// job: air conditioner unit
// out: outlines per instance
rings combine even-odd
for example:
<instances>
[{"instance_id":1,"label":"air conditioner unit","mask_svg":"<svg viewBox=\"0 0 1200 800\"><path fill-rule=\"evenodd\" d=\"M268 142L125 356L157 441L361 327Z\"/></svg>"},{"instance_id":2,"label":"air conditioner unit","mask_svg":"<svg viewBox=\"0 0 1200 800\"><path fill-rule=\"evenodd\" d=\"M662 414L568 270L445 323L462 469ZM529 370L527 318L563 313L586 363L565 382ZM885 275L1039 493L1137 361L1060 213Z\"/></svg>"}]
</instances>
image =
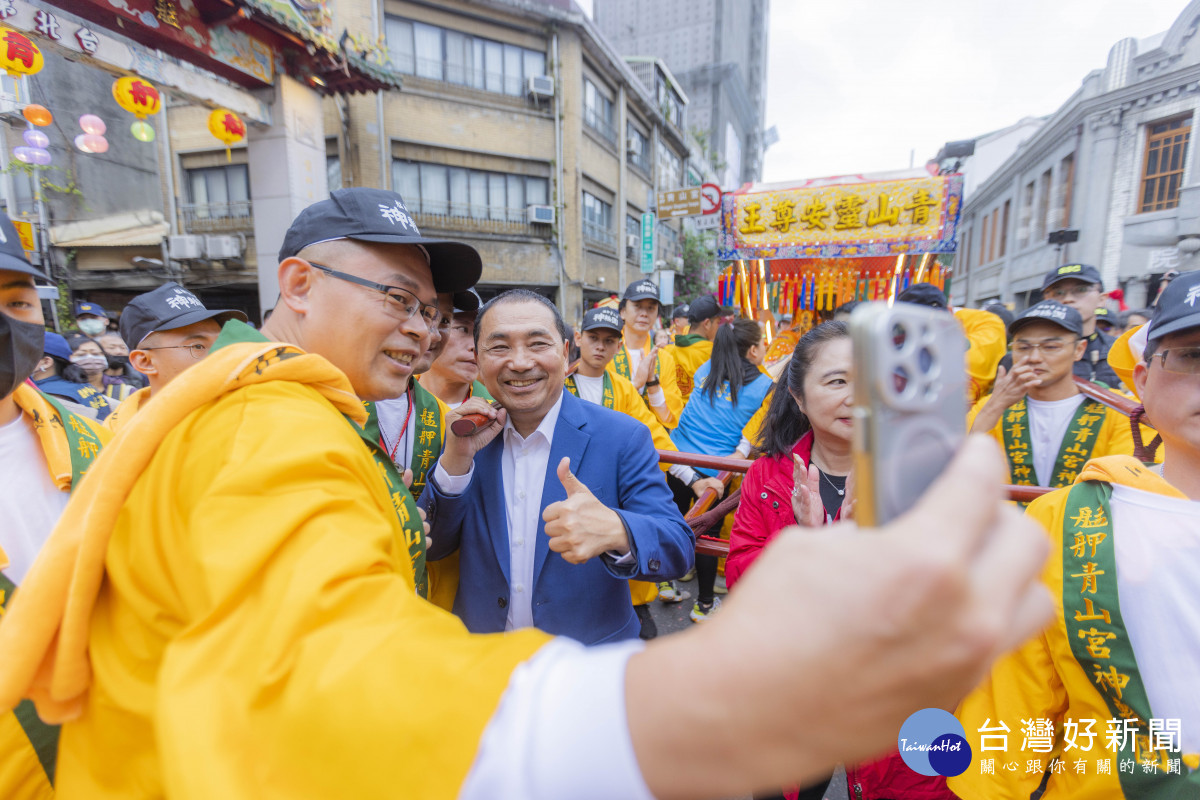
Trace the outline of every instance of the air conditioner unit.
<instances>
[{"instance_id":1,"label":"air conditioner unit","mask_svg":"<svg viewBox=\"0 0 1200 800\"><path fill-rule=\"evenodd\" d=\"M626 147L627 153L633 154L641 152L641 142L637 137L629 136L626 140Z\"/></svg>"},{"instance_id":2,"label":"air conditioner unit","mask_svg":"<svg viewBox=\"0 0 1200 800\"><path fill-rule=\"evenodd\" d=\"M204 258L204 237L199 235L174 235L168 237L168 249L170 258L184 260Z\"/></svg>"},{"instance_id":3,"label":"air conditioner unit","mask_svg":"<svg viewBox=\"0 0 1200 800\"><path fill-rule=\"evenodd\" d=\"M217 236L211 235L205 237L205 248L208 258L216 260L225 259L235 259L241 257L242 253L241 242L239 238L234 236Z\"/></svg>"},{"instance_id":4,"label":"air conditioner unit","mask_svg":"<svg viewBox=\"0 0 1200 800\"><path fill-rule=\"evenodd\" d=\"M529 205L527 208L527 222L535 224L553 224L555 220L555 211L553 206L545 205Z\"/></svg>"},{"instance_id":5,"label":"air conditioner unit","mask_svg":"<svg viewBox=\"0 0 1200 800\"><path fill-rule=\"evenodd\" d=\"M554 96L554 79L549 76L542 75L540 76L530 76L527 80L527 94L536 97L543 97L548 98Z\"/></svg>"},{"instance_id":6,"label":"air conditioner unit","mask_svg":"<svg viewBox=\"0 0 1200 800\"><path fill-rule=\"evenodd\" d=\"M639 234L626 234L626 245L630 248L636 248L640 246L641 239Z\"/></svg>"}]
</instances>

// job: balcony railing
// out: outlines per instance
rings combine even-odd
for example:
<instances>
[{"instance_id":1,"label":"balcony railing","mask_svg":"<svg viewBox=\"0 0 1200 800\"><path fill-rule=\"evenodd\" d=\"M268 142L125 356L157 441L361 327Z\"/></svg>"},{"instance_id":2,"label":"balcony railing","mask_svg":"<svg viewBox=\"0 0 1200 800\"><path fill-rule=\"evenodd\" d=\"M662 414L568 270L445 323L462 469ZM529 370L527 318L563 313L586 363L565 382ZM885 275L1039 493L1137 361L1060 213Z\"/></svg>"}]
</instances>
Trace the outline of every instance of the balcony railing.
<instances>
[{"instance_id":1,"label":"balcony railing","mask_svg":"<svg viewBox=\"0 0 1200 800\"><path fill-rule=\"evenodd\" d=\"M585 124L610 143L616 144L616 133L612 124L595 108L585 108L584 119Z\"/></svg>"},{"instance_id":2,"label":"balcony railing","mask_svg":"<svg viewBox=\"0 0 1200 800\"><path fill-rule=\"evenodd\" d=\"M230 203L212 204L180 204L179 209L185 230L190 233L251 231L253 227L252 205L250 200Z\"/></svg>"},{"instance_id":3,"label":"balcony railing","mask_svg":"<svg viewBox=\"0 0 1200 800\"><path fill-rule=\"evenodd\" d=\"M583 229L585 238L591 242L599 244L609 248L615 248L615 236L609 228L588 220L584 220Z\"/></svg>"},{"instance_id":4,"label":"balcony railing","mask_svg":"<svg viewBox=\"0 0 1200 800\"><path fill-rule=\"evenodd\" d=\"M545 224L532 224L527 221L527 212L525 208L488 207L480 205L418 200L409 206L419 227L465 233L480 233L548 238L553 226Z\"/></svg>"}]
</instances>

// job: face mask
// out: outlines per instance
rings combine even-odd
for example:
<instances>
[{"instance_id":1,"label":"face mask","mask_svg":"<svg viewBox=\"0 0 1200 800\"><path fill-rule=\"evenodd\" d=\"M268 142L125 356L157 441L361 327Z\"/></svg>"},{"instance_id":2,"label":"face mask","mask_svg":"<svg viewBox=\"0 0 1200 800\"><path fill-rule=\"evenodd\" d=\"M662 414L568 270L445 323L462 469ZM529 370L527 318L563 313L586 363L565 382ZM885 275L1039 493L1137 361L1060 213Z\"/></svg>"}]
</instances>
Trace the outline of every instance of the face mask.
<instances>
[{"instance_id":1,"label":"face mask","mask_svg":"<svg viewBox=\"0 0 1200 800\"><path fill-rule=\"evenodd\" d=\"M105 321L100 319L84 319L82 320L77 320L78 327L83 334L90 337L94 337L100 335L107 329L107 325Z\"/></svg>"},{"instance_id":2,"label":"face mask","mask_svg":"<svg viewBox=\"0 0 1200 800\"><path fill-rule=\"evenodd\" d=\"M81 368L85 373L94 374L101 372L108 367L108 359L104 356L100 355L76 354L71 357L70 361Z\"/></svg>"},{"instance_id":3,"label":"face mask","mask_svg":"<svg viewBox=\"0 0 1200 800\"><path fill-rule=\"evenodd\" d=\"M113 369L123 369L129 365L129 356L107 356L108 368Z\"/></svg>"},{"instance_id":4,"label":"face mask","mask_svg":"<svg viewBox=\"0 0 1200 800\"><path fill-rule=\"evenodd\" d=\"M7 397L25 380L31 375L42 357L44 348L45 330L41 324L22 322L4 314L0 314L0 397Z\"/></svg>"}]
</instances>

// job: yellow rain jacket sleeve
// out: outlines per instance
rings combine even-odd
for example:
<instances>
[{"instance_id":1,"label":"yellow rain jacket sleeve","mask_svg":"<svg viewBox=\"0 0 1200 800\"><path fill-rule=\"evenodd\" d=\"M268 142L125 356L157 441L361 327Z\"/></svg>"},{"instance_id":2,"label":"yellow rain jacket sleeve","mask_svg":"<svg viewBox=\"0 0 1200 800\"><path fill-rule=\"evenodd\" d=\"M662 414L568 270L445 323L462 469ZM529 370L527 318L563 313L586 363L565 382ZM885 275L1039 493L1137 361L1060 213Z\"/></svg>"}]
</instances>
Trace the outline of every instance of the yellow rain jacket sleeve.
<instances>
[{"instance_id":1,"label":"yellow rain jacket sleeve","mask_svg":"<svg viewBox=\"0 0 1200 800\"><path fill-rule=\"evenodd\" d=\"M966 359L966 370L968 377L968 402L974 402L991 391L997 368L1007 349L1006 328L1000 317L986 310L965 308L958 308L953 313L962 326L969 343Z\"/></svg>"},{"instance_id":2,"label":"yellow rain jacket sleeve","mask_svg":"<svg viewBox=\"0 0 1200 800\"><path fill-rule=\"evenodd\" d=\"M996 662L987 678L960 705L955 715L962 722L973 751L971 765L962 775L948 779L949 788L965 800L1027 800L1042 780L1042 771L1026 772L1027 762L1036 759L1046 766L1053 757L1062 755L1068 769L1051 775L1043 800L1111 800L1124 797L1119 782L1118 754L1105 746L1106 721L1113 716L1091 677L1073 655L1064 616L1062 566L1067 488L1044 495L1033 501L1026 512L1045 527L1052 543L1042 579L1056 600L1056 618L1042 633L1025 643L1021 648ZM1098 480L1183 499L1184 495L1129 456L1115 456L1088 461L1076 481ZM1056 734L1051 748L1038 750L1025 746L1022 720L1050 719ZM1096 735L1090 751L1081 751L1087 737L1076 737L1077 746L1066 750L1063 723L1068 720L1079 722L1081 732L1085 728L1084 720L1097 720L1091 729ZM1112 760L1110 774L1098 774L1096 760ZM981 759L995 759L994 774L982 770ZM1073 762L1083 758L1087 773L1078 775ZM1003 764L1018 763L1017 770L1003 769ZM1010 729L1007 734L997 727L1002 723ZM980 728L998 729L991 733L981 733ZM997 749L982 750L982 743Z\"/></svg>"},{"instance_id":3,"label":"yellow rain jacket sleeve","mask_svg":"<svg viewBox=\"0 0 1200 800\"><path fill-rule=\"evenodd\" d=\"M0 649L21 655L0 665L0 704L9 707L22 695L33 695L42 714L63 719L57 790L61 798L141 798L384 797L455 798L513 670L550 638L533 630L505 636L472 636L455 617L417 596L405 536L377 465L354 427L366 418L343 375L322 359L289 347L245 342L216 351L163 390L101 456L71 504L0 628Z\"/></svg>"}]
</instances>

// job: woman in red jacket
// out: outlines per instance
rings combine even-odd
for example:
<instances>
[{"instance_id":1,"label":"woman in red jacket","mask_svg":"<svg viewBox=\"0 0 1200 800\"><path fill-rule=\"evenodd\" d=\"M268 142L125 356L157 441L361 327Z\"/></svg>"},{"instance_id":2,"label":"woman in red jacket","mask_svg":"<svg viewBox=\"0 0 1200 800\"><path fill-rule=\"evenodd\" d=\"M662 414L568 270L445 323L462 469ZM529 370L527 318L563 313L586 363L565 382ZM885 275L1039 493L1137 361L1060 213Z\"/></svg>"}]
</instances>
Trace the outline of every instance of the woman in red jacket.
<instances>
[{"instance_id":1,"label":"woman in red jacket","mask_svg":"<svg viewBox=\"0 0 1200 800\"><path fill-rule=\"evenodd\" d=\"M785 382L782 377L776 388L756 446L759 457L745 475L731 533L726 578L731 589L771 539L787 526L818 527L851 516L852 415L851 342L847 324L835 321L817 326L799 340L790 362ZM945 778L921 776L906 766L896 750L880 760L847 768L849 797L858 800L952 800L956 797L946 787ZM824 796L826 783L806 789L785 791L789 800L818 800Z\"/></svg>"}]
</instances>

